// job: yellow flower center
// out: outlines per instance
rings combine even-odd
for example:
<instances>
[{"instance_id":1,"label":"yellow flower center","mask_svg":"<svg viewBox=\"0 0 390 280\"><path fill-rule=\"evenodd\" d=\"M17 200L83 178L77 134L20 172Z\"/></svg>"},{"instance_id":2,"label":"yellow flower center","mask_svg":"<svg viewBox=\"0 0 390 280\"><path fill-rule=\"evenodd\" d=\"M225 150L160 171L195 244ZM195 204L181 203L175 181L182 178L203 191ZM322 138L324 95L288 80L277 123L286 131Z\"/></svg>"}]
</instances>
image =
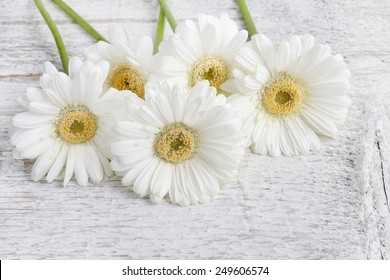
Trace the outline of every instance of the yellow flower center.
<instances>
[{"instance_id":1,"label":"yellow flower center","mask_svg":"<svg viewBox=\"0 0 390 280\"><path fill-rule=\"evenodd\" d=\"M90 111L86 106L82 105L70 105L62 110L59 115L55 125L57 135L63 140L69 143L74 144L78 144L83 143L93 138L96 132L98 125L96 116L90 112Z\"/></svg>"},{"instance_id":2,"label":"yellow flower center","mask_svg":"<svg viewBox=\"0 0 390 280\"><path fill-rule=\"evenodd\" d=\"M273 78L267 82L260 92L261 104L269 114L277 116L285 116L297 112L300 108L306 95L306 91L304 87L301 82L291 77L285 73L280 73L274 78Z\"/></svg>"},{"instance_id":3,"label":"yellow flower center","mask_svg":"<svg viewBox=\"0 0 390 280\"><path fill-rule=\"evenodd\" d=\"M119 90L129 90L137 94L140 98L144 98L144 88L146 81L142 74L137 70L127 65L123 66L120 66L115 69L108 79L109 83L109 86Z\"/></svg>"},{"instance_id":4,"label":"yellow flower center","mask_svg":"<svg viewBox=\"0 0 390 280\"><path fill-rule=\"evenodd\" d=\"M196 151L199 138L198 134L192 129L182 123L172 123L163 127L157 136L154 143L154 150L157 156L162 159L168 162L176 164L180 163L184 161L193 157Z\"/></svg>"},{"instance_id":5,"label":"yellow flower center","mask_svg":"<svg viewBox=\"0 0 390 280\"><path fill-rule=\"evenodd\" d=\"M220 85L224 83L228 76L228 68L225 62L220 57L212 56L208 56L210 57L205 57L201 59L193 66L189 76L189 86L192 87L196 84L204 80L208 80L211 86L213 86L219 90Z\"/></svg>"}]
</instances>

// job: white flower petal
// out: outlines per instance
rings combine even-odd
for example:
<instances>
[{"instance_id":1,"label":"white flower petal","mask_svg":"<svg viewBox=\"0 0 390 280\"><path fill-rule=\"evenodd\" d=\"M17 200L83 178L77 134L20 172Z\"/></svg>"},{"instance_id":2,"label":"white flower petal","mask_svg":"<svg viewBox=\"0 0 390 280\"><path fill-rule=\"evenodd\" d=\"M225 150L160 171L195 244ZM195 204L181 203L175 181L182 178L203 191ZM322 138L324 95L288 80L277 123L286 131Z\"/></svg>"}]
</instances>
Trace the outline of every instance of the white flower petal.
<instances>
[{"instance_id":1,"label":"white flower petal","mask_svg":"<svg viewBox=\"0 0 390 280\"><path fill-rule=\"evenodd\" d=\"M139 174L135 179L131 179L134 181L135 180L133 188L133 191L140 196L143 197L150 194L151 190L151 182L154 174L159 163L159 160L155 159L157 158L150 158L146 159L141 166L137 166L136 168L138 169ZM126 176L128 176L135 168L129 172ZM125 183L127 182L128 183L130 181L125 181ZM125 180L125 176L122 181Z\"/></svg>"},{"instance_id":2,"label":"white flower petal","mask_svg":"<svg viewBox=\"0 0 390 280\"><path fill-rule=\"evenodd\" d=\"M53 78L52 89L53 91L49 92L46 93L51 94L53 94L54 91L56 96L57 96L62 99L61 105L62 104L68 104L72 102L71 83L71 81L69 77L65 74L60 72L58 75Z\"/></svg>"},{"instance_id":3,"label":"white flower petal","mask_svg":"<svg viewBox=\"0 0 390 280\"><path fill-rule=\"evenodd\" d=\"M28 87L26 91L26 97L25 95L26 102L30 103L31 102L48 102L47 98L46 100L45 92L41 89L32 87Z\"/></svg>"},{"instance_id":4,"label":"white flower petal","mask_svg":"<svg viewBox=\"0 0 390 280\"><path fill-rule=\"evenodd\" d=\"M159 164L156 169L152 179L151 182L150 197L153 202L157 203L161 201L164 196L168 194L169 189L172 183L172 175L171 175L174 168L174 166L167 163L163 161L160 161Z\"/></svg>"},{"instance_id":5,"label":"white flower petal","mask_svg":"<svg viewBox=\"0 0 390 280\"><path fill-rule=\"evenodd\" d=\"M255 77L249 75L244 78L245 87L246 86L249 90L251 92L255 92L259 91L262 87L262 83L258 81Z\"/></svg>"},{"instance_id":6,"label":"white flower petal","mask_svg":"<svg viewBox=\"0 0 390 280\"><path fill-rule=\"evenodd\" d=\"M102 78L102 72L100 68L96 67L89 63L86 63L81 66L87 68L81 72L79 76L75 77L74 81L75 85L74 91L78 93L78 97L73 93L73 102L84 105L93 104L98 99L101 94L103 81Z\"/></svg>"},{"instance_id":7,"label":"white flower petal","mask_svg":"<svg viewBox=\"0 0 390 280\"><path fill-rule=\"evenodd\" d=\"M215 197L219 191L220 187L217 178L201 164L198 160L194 159L194 161L190 161L191 167L193 167L189 170L192 172L192 178L198 182L194 184L199 188L199 192L201 199L202 202L206 202L211 198Z\"/></svg>"},{"instance_id":8,"label":"white flower petal","mask_svg":"<svg viewBox=\"0 0 390 280\"><path fill-rule=\"evenodd\" d=\"M230 117L229 112L230 111L225 110L225 106L216 106L205 112L199 120L192 126L196 129L199 130L204 129L215 126L215 123L219 123L223 122Z\"/></svg>"},{"instance_id":9,"label":"white flower petal","mask_svg":"<svg viewBox=\"0 0 390 280\"><path fill-rule=\"evenodd\" d=\"M309 51L315 43L315 39L312 35L308 34L307 34L301 37L300 36L302 48L302 53L305 53Z\"/></svg>"},{"instance_id":10,"label":"white flower petal","mask_svg":"<svg viewBox=\"0 0 390 280\"><path fill-rule=\"evenodd\" d=\"M48 75L53 76L57 75L58 71L55 66L51 63L49 62L45 62L44 65L44 73Z\"/></svg>"},{"instance_id":11,"label":"white flower petal","mask_svg":"<svg viewBox=\"0 0 390 280\"><path fill-rule=\"evenodd\" d=\"M227 35L225 36L228 38L232 38L238 31L239 33L237 25L234 20L230 19L229 15L227 13L223 13L220 17L219 20L219 24L221 28L220 32L222 32Z\"/></svg>"},{"instance_id":12,"label":"white flower petal","mask_svg":"<svg viewBox=\"0 0 390 280\"><path fill-rule=\"evenodd\" d=\"M289 45L290 53L290 58L291 62L296 62L297 58L298 59L302 52L302 42L300 37L298 36L292 36L288 44Z\"/></svg>"},{"instance_id":13,"label":"white flower petal","mask_svg":"<svg viewBox=\"0 0 390 280\"><path fill-rule=\"evenodd\" d=\"M177 165L175 170L176 174L176 180L181 183L175 187L178 187L178 191L182 193L183 194L182 199L183 201L177 203L180 205L195 204L199 202L195 193L194 186L192 181L189 177L188 170L189 169L188 165L188 161L180 165Z\"/></svg>"},{"instance_id":14,"label":"white flower petal","mask_svg":"<svg viewBox=\"0 0 390 280\"><path fill-rule=\"evenodd\" d=\"M275 58L276 50L274 45L270 39L266 36L263 34L257 34L252 36L252 40L257 47L259 55L260 54L261 55L264 62L266 66L270 69L274 69Z\"/></svg>"},{"instance_id":15,"label":"white flower petal","mask_svg":"<svg viewBox=\"0 0 390 280\"><path fill-rule=\"evenodd\" d=\"M332 98L332 96L338 96L348 94L350 91L351 86L348 82L344 81L345 82L330 82L318 84L309 85L308 90L309 93L314 96L322 96Z\"/></svg>"},{"instance_id":16,"label":"white flower petal","mask_svg":"<svg viewBox=\"0 0 390 280\"><path fill-rule=\"evenodd\" d=\"M119 155L115 153L117 151L112 151L112 152L115 156L120 157L120 162L121 164L129 166L129 168L132 168L137 162L142 160L148 157L152 156L153 153L148 149L143 148L139 148L135 147L137 148L127 149L126 151ZM115 145L116 143L112 144Z\"/></svg>"},{"instance_id":17,"label":"white flower petal","mask_svg":"<svg viewBox=\"0 0 390 280\"><path fill-rule=\"evenodd\" d=\"M64 97L59 94L57 94L55 90L51 88L45 90L45 95L44 95L48 102L52 103L53 104L57 107L62 109L63 108L69 105L68 101L63 98ZM54 89L54 86L53 87Z\"/></svg>"},{"instance_id":18,"label":"white flower petal","mask_svg":"<svg viewBox=\"0 0 390 280\"><path fill-rule=\"evenodd\" d=\"M162 122L166 123L170 123L174 122L174 117L173 112L171 108L169 108L169 105L168 96L159 94L161 95L157 96L158 100L156 103L152 102L155 104L156 104L157 110L154 111L155 113L159 112L161 115L164 121Z\"/></svg>"},{"instance_id":19,"label":"white flower petal","mask_svg":"<svg viewBox=\"0 0 390 280\"><path fill-rule=\"evenodd\" d=\"M52 144L52 143L51 139L47 139L45 140L37 143L31 144L26 148L22 150L18 150L18 148L16 148L16 151L19 152L19 158L34 159L35 159L46 151L48 145Z\"/></svg>"},{"instance_id":20,"label":"white flower petal","mask_svg":"<svg viewBox=\"0 0 390 280\"><path fill-rule=\"evenodd\" d=\"M29 145L44 141L46 139L49 137L52 131L52 127L49 123L48 125L45 125L34 128L28 129L17 129L13 134L11 137L11 141L12 145L16 146L17 149L23 149L29 146Z\"/></svg>"},{"instance_id":21,"label":"white flower petal","mask_svg":"<svg viewBox=\"0 0 390 280\"><path fill-rule=\"evenodd\" d=\"M187 70L185 66L179 61L175 58L171 57L163 57L160 62L161 66L160 70L161 74L169 76L175 76L182 75L187 73ZM159 79L155 80L159 82Z\"/></svg>"},{"instance_id":22,"label":"white flower petal","mask_svg":"<svg viewBox=\"0 0 390 280\"><path fill-rule=\"evenodd\" d=\"M77 159L77 151L75 151L75 146L71 145L69 147L67 160L66 163L65 173L63 185L66 186L72 178L73 176L75 166L75 162Z\"/></svg>"},{"instance_id":23,"label":"white flower petal","mask_svg":"<svg viewBox=\"0 0 390 280\"><path fill-rule=\"evenodd\" d=\"M311 140L307 135L305 127L301 119L296 117L285 118L284 123L285 125L291 141L292 141L293 145L297 152L296 154L307 154L310 152L311 146Z\"/></svg>"},{"instance_id":24,"label":"white flower petal","mask_svg":"<svg viewBox=\"0 0 390 280\"><path fill-rule=\"evenodd\" d=\"M145 106L143 106L139 112L139 113L143 120L147 122L149 125L153 126L155 125L159 127L163 127L164 125L164 120L161 120L157 118L154 112L147 107Z\"/></svg>"},{"instance_id":25,"label":"white flower petal","mask_svg":"<svg viewBox=\"0 0 390 280\"><path fill-rule=\"evenodd\" d=\"M295 65L289 67L289 70L294 76L304 80L313 70L327 55L329 50L326 46L322 45L315 45L310 49L309 48L308 52L301 56L298 61Z\"/></svg>"},{"instance_id":26,"label":"white flower petal","mask_svg":"<svg viewBox=\"0 0 390 280\"><path fill-rule=\"evenodd\" d=\"M246 73L255 72L257 68L257 64L258 66L262 61L259 55L251 48L244 47L242 48L241 48L234 60L236 64L238 64L242 70L246 72Z\"/></svg>"},{"instance_id":27,"label":"white flower petal","mask_svg":"<svg viewBox=\"0 0 390 280\"><path fill-rule=\"evenodd\" d=\"M191 203L190 202L184 195L180 190L180 186L182 186L181 177L178 176L178 172L176 171L174 175L173 182L169 191L169 196L171 201L181 206L187 206Z\"/></svg>"},{"instance_id":28,"label":"white flower petal","mask_svg":"<svg viewBox=\"0 0 390 280\"><path fill-rule=\"evenodd\" d=\"M199 163L203 165L206 169L213 173L214 176L216 176L220 182L226 182L232 179L232 177L236 174L234 173L233 173L227 169L218 168L217 166L224 163L221 159L217 158L212 160L208 157L204 157L202 156L198 158ZM217 163L217 165L214 164Z\"/></svg>"},{"instance_id":29,"label":"white flower petal","mask_svg":"<svg viewBox=\"0 0 390 280\"><path fill-rule=\"evenodd\" d=\"M62 170L64 169L68 153L68 149L69 149L68 145L66 144L61 143L60 147L61 147L56 159L48 172L47 176L47 180L49 183L57 179Z\"/></svg>"},{"instance_id":30,"label":"white flower petal","mask_svg":"<svg viewBox=\"0 0 390 280\"><path fill-rule=\"evenodd\" d=\"M34 113L27 112L23 112L18 114L13 118L13 125L17 127L22 128L28 129L31 128L35 128L47 125L51 123L53 119L53 116L49 115L34 114Z\"/></svg>"},{"instance_id":31,"label":"white flower petal","mask_svg":"<svg viewBox=\"0 0 390 280\"><path fill-rule=\"evenodd\" d=\"M298 154L294 151L296 151L296 147L295 149L294 144L289 135L289 133L286 128L283 121L282 126L279 132L279 144L281 152L286 156L292 156Z\"/></svg>"},{"instance_id":32,"label":"white flower petal","mask_svg":"<svg viewBox=\"0 0 390 280\"><path fill-rule=\"evenodd\" d=\"M277 52L275 56L275 70L279 72L282 71L286 70L290 62L290 51L289 46L287 42L281 42L279 46Z\"/></svg>"},{"instance_id":33,"label":"white flower petal","mask_svg":"<svg viewBox=\"0 0 390 280\"><path fill-rule=\"evenodd\" d=\"M307 104L307 109L301 111L300 113L303 120L317 133L326 136L334 138L337 134L337 128L335 124L330 118L318 111L308 105Z\"/></svg>"},{"instance_id":34,"label":"white flower petal","mask_svg":"<svg viewBox=\"0 0 390 280\"><path fill-rule=\"evenodd\" d=\"M181 37L180 43L188 50L189 54L188 56L190 56L196 59L202 56L202 43L198 30L187 30L187 31L180 34L180 39Z\"/></svg>"},{"instance_id":35,"label":"white flower petal","mask_svg":"<svg viewBox=\"0 0 390 280\"><path fill-rule=\"evenodd\" d=\"M154 172L154 168L150 168L153 161L153 157L149 157L138 163L135 167L128 171L124 177L122 179L122 184L126 186L133 185L138 176L139 178L147 179L150 177L143 176L139 176L142 172ZM142 195L142 196L147 194L150 192L145 192L145 194L135 191L138 194ZM146 186L149 188L149 185Z\"/></svg>"},{"instance_id":36,"label":"white flower petal","mask_svg":"<svg viewBox=\"0 0 390 280\"><path fill-rule=\"evenodd\" d=\"M238 51L244 44L247 40L248 36L248 32L246 30L242 30L238 32L234 36L225 46L221 51L221 54L225 57L229 57L233 54L236 54ZM233 59L233 57L230 58Z\"/></svg>"},{"instance_id":37,"label":"white flower petal","mask_svg":"<svg viewBox=\"0 0 390 280\"><path fill-rule=\"evenodd\" d=\"M239 92L239 89L236 84L236 79L230 79L226 81L220 86L220 89L226 92L231 94L235 94L235 93Z\"/></svg>"},{"instance_id":38,"label":"white flower petal","mask_svg":"<svg viewBox=\"0 0 390 280\"><path fill-rule=\"evenodd\" d=\"M193 61L197 59L196 54L192 53L191 52L191 51L187 49L186 45L182 42L184 38L182 38L178 36L179 37L173 37L172 39L173 41L172 42L175 47L173 50L174 52L174 57L178 59L179 62L187 64L188 63L189 64Z\"/></svg>"},{"instance_id":39,"label":"white flower petal","mask_svg":"<svg viewBox=\"0 0 390 280\"><path fill-rule=\"evenodd\" d=\"M210 55L214 53L220 45L220 43L218 40L220 35L217 31L217 27L215 25L211 24L206 24L202 31L201 36L202 43L203 42L208 42L207 44L203 44L203 51L205 55Z\"/></svg>"},{"instance_id":40,"label":"white flower petal","mask_svg":"<svg viewBox=\"0 0 390 280\"><path fill-rule=\"evenodd\" d=\"M320 62L313 68L312 72L305 76L305 80L311 81L309 82L313 84L319 82L335 80L341 75L342 75L346 68L346 66L344 62L337 61L336 57L329 56Z\"/></svg>"},{"instance_id":41,"label":"white flower petal","mask_svg":"<svg viewBox=\"0 0 390 280\"><path fill-rule=\"evenodd\" d=\"M103 168L99 158L95 150L95 148L88 144L84 146L84 148L86 157L85 160L85 164L88 175L95 184L99 183L103 180L104 176Z\"/></svg>"},{"instance_id":42,"label":"white flower petal","mask_svg":"<svg viewBox=\"0 0 390 280\"><path fill-rule=\"evenodd\" d=\"M90 57L91 55L87 56L89 59L97 61L106 60L111 62L112 63L119 63L123 62L125 57L126 57L126 53L122 50L116 46L108 44L108 43L101 41L99 41L95 46L95 51L91 50L92 54L98 56L94 59Z\"/></svg>"},{"instance_id":43,"label":"white flower petal","mask_svg":"<svg viewBox=\"0 0 390 280\"><path fill-rule=\"evenodd\" d=\"M199 112L202 105L202 98L201 100L200 98L195 100L188 105L186 109L187 109L186 113L183 118L183 122L190 125L195 123L196 122L194 116L200 114L196 114Z\"/></svg>"},{"instance_id":44,"label":"white flower petal","mask_svg":"<svg viewBox=\"0 0 390 280\"><path fill-rule=\"evenodd\" d=\"M252 133L255 127L256 113L257 109L256 108L256 100L257 102L256 96L250 97L245 96L236 94L229 97L228 101L232 106L232 107L236 113L236 115L241 117L242 121L242 129L245 133L246 141L245 147L247 147L251 144L252 138L251 140Z\"/></svg>"},{"instance_id":45,"label":"white flower petal","mask_svg":"<svg viewBox=\"0 0 390 280\"><path fill-rule=\"evenodd\" d=\"M56 144L52 142L51 145L46 147L46 151L38 157L33 166L31 172L31 176L32 180L36 182L40 180L46 175L53 163L56 158L60 148L60 145Z\"/></svg>"},{"instance_id":46,"label":"white flower petal","mask_svg":"<svg viewBox=\"0 0 390 280\"><path fill-rule=\"evenodd\" d=\"M78 57L72 57L71 59L70 57L68 69L70 79L72 79L77 75L79 74L81 66L82 66L82 60Z\"/></svg>"},{"instance_id":47,"label":"white flower petal","mask_svg":"<svg viewBox=\"0 0 390 280\"><path fill-rule=\"evenodd\" d=\"M174 172L173 182L169 191L169 196L172 202L177 204L181 206L186 206L190 205L190 201L187 198L183 191L183 187L187 188L188 186L188 181L186 177L181 175L182 171L182 166L176 166L175 173Z\"/></svg>"},{"instance_id":48,"label":"white flower petal","mask_svg":"<svg viewBox=\"0 0 390 280\"><path fill-rule=\"evenodd\" d=\"M95 150L95 151L102 165L104 172L104 173L107 177L111 177L113 174L113 172L110 166L110 164L107 158L100 150L96 149Z\"/></svg>"},{"instance_id":49,"label":"white flower petal","mask_svg":"<svg viewBox=\"0 0 390 280\"><path fill-rule=\"evenodd\" d=\"M86 161L91 160L87 157L90 155L86 155L85 151L86 150L79 147L80 146L75 146L74 148L74 152L77 153L77 157L75 158L74 171L75 176L77 183L81 186L87 186L88 182L88 175L86 165Z\"/></svg>"},{"instance_id":50,"label":"white flower petal","mask_svg":"<svg viewBox=\"0 0 390 280\"><path fill-rule=\"evenodd\" d=\"M256 77L257 81L258 81L263 84L267 82L270 76L270 73L266 67L260 64L260 65L257 66L256 73Z\"/></svg>"},{"instance_id":51,"label":"white flower petal","mask_svg":"<svg viewBox=\"0 0 390 280\"><path fill-rule=\"evenodd\" d=\"M150 61L149 61L153 54L153 42L151 38L147 36L143 36L145 37L142 37L137 47L135 58L139 63L144 64L150 63Z\"/></svg>"},{"instance_id":52,"label":"white flower petal","mask_svg":"<svg viewBox=\"0 0 390 280\"><path fill-rule=\"evenodd\" d=\"M134 122L125 122L123 121L116 124L115 130L120 134L122 134L127 137L130 137L130 139L142 139L147 138L151 135L149 131L145 129L145 127L138 123ZM157 128L155 131L158 132Z\"/></svg>"},{"instance_id":53,"label":"white flower petal","mask_svg":"<svg viewBox=\"0 0 390 280\"><path fill-rule=\"evenodd\" d=\"M251 148L254 153L263 154L264 154L268 153L267 142L267 127L268 127L265 121L262 121L257 123L253 131L252 138L252 143Z\"/></svg>"},{"instance_id":54,"label":"white flower petal","mask_svg":"<svg viewBox=\"0 0 390 280\"><path fill-rule=\"evenodd\" d=\"M56 115L60 112L60 109L57 107L48 102L31 102L28 107L28 109L32 112L37 114Z\"/></svg>"},{"instance_id":55,"label":"white flower petal","mask_svg":"<svg viewBox=\"0 0 390 280\"><path fill-rule=\"evenodd\" d=\"M108 26L109 29L108 34L108 39L112 44L117 45L126 44L127 42L126 38L127 40L125 29L124 31L124 26L116 23L113 23Z\"/></svg>"},{"instance_id":56,"label":"white flower petal","mask_svg":"<svg viewBox=\"0 0 390 280\"><path fill-rule=\"evenodd\" d=\"M183 119L184 109L185 100L183 94L175 94L172 99L172 107L174 108L172 111L172 112L174 116L174 120L177 122L181 121Z\"/></svg>"},{"instance_id":57,"label":"white flower petal","mask_svg":"<svg viewBox=\"0 0 390 280\"><path fill-rule=\"evenodd\" d=\"M350 104L351 101L349 97L344 95L345 96L335 96L331 98L327 97L312 97L309 99L307 101L313 109L318 111L326 115L330 118L334 120L336 124L342 124L346 118L347 112L347 108Z\"/></svg>"},{"instance_id":58,"label":"white flower petal","mask_svg":"<svg viewBox=\"0 0 390 280\"><path fill-rule=\"evenodd\" d=\"M109 91L94 103L90 106L91 110L97 115L103 116L104 115L111 114L117 110L121 109L124 106L125 102L125 97L115 89L111 88Z\"/></svg>"},{"instance_id":59,"label":"white flower petal","mask_svg":"<svg viewBox=\"0 0 390 280\"><path fill-rule=\"evenodd\" d=\"M227 153L223 150L218 148L207 145L202 145L199 149L199 157L205 161L215 166L219 166L222 170L222 168L228 170L234 170L234 166L238 165L237 164L237 158L239 161L240 157L236 155L240 153L240 151L234 152L234 150L229 153ZM227 176L230 177L232 176Z\"/></svg>"}]
</instances>

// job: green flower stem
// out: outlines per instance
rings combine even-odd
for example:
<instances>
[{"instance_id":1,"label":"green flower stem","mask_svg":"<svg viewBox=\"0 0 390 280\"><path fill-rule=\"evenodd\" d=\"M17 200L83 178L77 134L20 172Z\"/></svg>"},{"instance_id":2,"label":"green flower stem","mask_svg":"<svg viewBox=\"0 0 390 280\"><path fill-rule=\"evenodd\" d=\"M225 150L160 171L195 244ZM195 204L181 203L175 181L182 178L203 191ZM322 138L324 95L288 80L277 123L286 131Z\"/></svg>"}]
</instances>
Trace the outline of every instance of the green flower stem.
<instances>
[{"instance_id":1,"label":"green flower stem","mask_svg":"<svg viewBox=\"0 0 390 280\"><path fill-rule=\"evenodd\" d=\"M107 40L97 31L68 5L64 2L61 0L53 0L54 3L61 9L71 18L83 29L92 37L98 41L103 41L107 42Z\"/></svg>"},{"instance_id":2,"label":"green flower stem","mask_svg":"<svg viewBox=\"0 0 390 280\"><path fill-rule=\"evenodd\" d=\"M177 23L170 10L168 4L166 0L158 0L160 6L171 27L173 31L175 31L177 24Z\"/></svg>"},{"instance_id":3,"label":"green flower stem","mask_svg":"<svg viewBox=\"0 0 390 280\"><path fill-rule=\"evenodd\" d=\"M252 36L258 33L248 8L245 0L237 0L237 3L239 7L245 23L248 31L249 35Z\"/></svg>"},{"instance_id":4,"label":"green flower stem","mask_svg":"<svg viewBox=\"0 0 390 280\"><path fill-rule=\"evenodd\" d=\"M162 9L160 8L159 18L158 19L156 35L154 47L154 53L157 53L159 48L159 46L162 41L164 37L165 23L165 17Z\"/></svg>"},{"instance_id":5,"label":"green flower stem","mask_svg":"<svg viewBox=\"0 0 390 280\"><path fill-rule=\"evenodd\" d=\"M55 23L46 9L43 4L41 0L34 0L34 2L41 14L49 28L52 34L58 49L62 64L64 73L68 74L68 64L69 60L64 43L57 27Z\"/></svg>"}]
</instances>

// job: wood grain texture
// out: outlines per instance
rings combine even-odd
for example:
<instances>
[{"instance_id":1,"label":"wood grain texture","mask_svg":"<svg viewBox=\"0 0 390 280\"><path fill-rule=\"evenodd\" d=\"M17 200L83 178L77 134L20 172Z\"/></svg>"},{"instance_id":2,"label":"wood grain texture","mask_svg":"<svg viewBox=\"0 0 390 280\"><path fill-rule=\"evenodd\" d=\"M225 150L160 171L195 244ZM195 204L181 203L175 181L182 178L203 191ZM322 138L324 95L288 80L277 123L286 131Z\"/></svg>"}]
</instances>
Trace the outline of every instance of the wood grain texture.
<instances>
[{"instance_id":1,"label":"wood grain texture","mask_svg":"<svg viewBox=\"0 0 390 280\"><path fill-rule=\"evenodd\" d=\"M326 141L319 153L306 156L276 159L247 153L241 165L238 180L225 187L215 201L207 204L184 208L174 206L167 201L155 206L146 199L137 198L115 178L98 186L79 187L72 183L67 187L62 187L60 182L50 184L42 182L34 183L29 178L32 162L12 159L8 133L12 117L22 110L14 100L25 93L26 86L37 86L43 62L49 60L61 66L52 37L31 0L8 1L0 0L0 235L0 259L137 259L141 258L196 259L390 259L390 138L390 46L389 28L390 2L370 0L303 0L247 1L259 30L276 40L299 34L311 33L322 43L330 43L334 52L343 54L352 72L352 103L347 120L335 141ZM102 0L81 1L66 1L103 33L108 23L130 20L133 24L135 42L144 34L153 36L158 12L156 1ZM225 11L243 27L237 8L233 0L191 1L170 0L170 5L178 20L193 19L196 13L205 12L215 15ZM51 3L45 2L57 22L70 54L81 56L84 47L93 42Z\"/></svg>"}]
</instances>

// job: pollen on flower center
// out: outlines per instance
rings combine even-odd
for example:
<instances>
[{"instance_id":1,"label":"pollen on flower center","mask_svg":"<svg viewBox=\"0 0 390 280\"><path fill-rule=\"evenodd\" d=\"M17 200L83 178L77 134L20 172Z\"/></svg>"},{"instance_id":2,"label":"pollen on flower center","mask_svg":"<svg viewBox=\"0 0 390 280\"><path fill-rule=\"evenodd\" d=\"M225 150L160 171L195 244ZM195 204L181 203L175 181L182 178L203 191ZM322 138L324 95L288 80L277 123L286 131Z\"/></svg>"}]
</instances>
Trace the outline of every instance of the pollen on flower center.
<instances>
[{"instance_id":1,"label":"pollen on flower center","mask_svg":"<svg viewBox=\"0 0 390 280\"><path fill-rule=\"evenodd\" d=\"M74 144L78 144L83 143L93 138L97 130L98 125L96 116L90 112L90 111L86 106L82 105L71 105L64 108L60 113L55 124L56 128L56 132L59 137L63 140L69 143Z\"/></svg>"},{"instance_id":2,"label":"pollen on flower center","mask_svg":"<svg viewBox=\"0 0 390 280\"><path fill-rule=\"evenodd\" d=\"M189 86L191 87L200 82L204 80L208 80L211 86L213 86L218 89L226 80L228 76L228 68L225 62L221 58L214 56L208 56L210 57L205 57L199 60L192 68L189 77Z\"/></svg>"},{"instance_id":3,"label":"pollen on flower center","mask_svg":"<svg viewBox=\"0 0 390 280\"><path fill-rule=\"evenodd\" d=\"M142 74L137 70L127 65L123 66L120 66L115 69L108 79L109 83L109 86L119 90L129 90L137 94L140 98L144 98L144 89L146 81Z\"/></svg>"},{"instance_id":4,"label":"pollen on flower center","mask_svg":"<svg viewBox=\"0 0 390 280\"><path fill-rule=\"evenodd\" d=\"M269 114L280 116L285 116L297 112L300 108L305 97L306 93L305 89L301 82L291 77L286 73L280 73L267 82L263 87L260 92L260 100L261 104Z\"/></svg>"},{"instance_id":5,"label":"pollen on flower center","mask_svg":"<svg viewBox=\"0 0 390 280\"><path fill-rule=\"evenodd\" d=\"M168 162L176 164L180 163L188 159L192 158L195 154L197 147L199 137L197 132L182 123L172 123L163 127L157 136L154 143L154 150L157 156L162 159Z\"/></svg>"}]
</instances>

